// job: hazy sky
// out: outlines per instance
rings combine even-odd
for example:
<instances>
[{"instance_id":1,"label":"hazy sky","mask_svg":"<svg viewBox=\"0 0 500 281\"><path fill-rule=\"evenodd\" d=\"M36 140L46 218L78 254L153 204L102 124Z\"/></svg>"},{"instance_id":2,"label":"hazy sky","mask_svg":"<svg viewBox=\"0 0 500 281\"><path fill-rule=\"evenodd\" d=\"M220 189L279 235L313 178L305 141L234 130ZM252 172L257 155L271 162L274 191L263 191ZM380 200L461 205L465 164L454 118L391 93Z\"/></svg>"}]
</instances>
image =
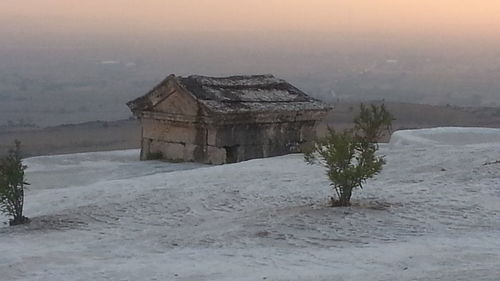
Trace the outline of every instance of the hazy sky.
<instances>
[{"instance_id":1,"label":"hazy sky","mask_svg":"<svg viewBox=\"0 0 500 281\"><path fill-rule=\"evenodd\" d=\"M0 5L0 29L5 33L27 34L48 32L63 33L152 33L178 31L245 31L268 32L276 31L394 33L440 34L472 34L495 37L500 33L500 0L494 0L180 0L28 0L1 0Z\"/></svg>"},{"instance_id":2,"label":"hazy sky","mask_svg":"<svg viewBox=\"0 0 500 281\"><path fill-rule=\"evenodd\" d=\"M54 112L54 120L59 120L61 109L71 108L75 113L86 102L89 109L98 104L105 104L113 115L96 117L100 109L81 112L82 118L71 122L100 118L125 118L129 113L124 102L145 91L170 73L182 75L199 74L220 76L234 74L271 73L289 80L318 97L330 97L333 89L340 96L383 98L428 103L487 104L498 101L500 62L500 0L7 0L0 0L0 79L0 100L12 94L23 96L25 100L12 98L13 104L19 100L18 111L11 111L9 104L0 109L0 118L16 120L24 117L25 111L34 110L33 121L40 117L37 112ZM54 101L65 103L55 107ZM12 114L2 118L2 112Z\"/></svg>"}]
</instances>

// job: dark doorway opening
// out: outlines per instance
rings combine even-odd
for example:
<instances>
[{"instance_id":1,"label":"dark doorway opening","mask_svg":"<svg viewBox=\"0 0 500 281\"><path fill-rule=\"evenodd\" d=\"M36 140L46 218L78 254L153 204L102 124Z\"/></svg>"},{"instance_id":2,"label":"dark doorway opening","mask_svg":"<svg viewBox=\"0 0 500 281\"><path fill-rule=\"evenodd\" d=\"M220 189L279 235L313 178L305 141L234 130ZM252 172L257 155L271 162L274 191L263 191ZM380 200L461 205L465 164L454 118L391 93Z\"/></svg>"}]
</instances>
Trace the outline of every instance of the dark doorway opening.
<instances>
[{"instance_id":1,"label":"dark doorway opening","mask_svg":"<svg viewBox=\"0 0 500 281\"><path fill-rule=\"evenodd\" d=\"M226 150L226 163L236 163L238 160L238 147L240 146L227 146L223 148Z\"/></svg>"}]
</instances>

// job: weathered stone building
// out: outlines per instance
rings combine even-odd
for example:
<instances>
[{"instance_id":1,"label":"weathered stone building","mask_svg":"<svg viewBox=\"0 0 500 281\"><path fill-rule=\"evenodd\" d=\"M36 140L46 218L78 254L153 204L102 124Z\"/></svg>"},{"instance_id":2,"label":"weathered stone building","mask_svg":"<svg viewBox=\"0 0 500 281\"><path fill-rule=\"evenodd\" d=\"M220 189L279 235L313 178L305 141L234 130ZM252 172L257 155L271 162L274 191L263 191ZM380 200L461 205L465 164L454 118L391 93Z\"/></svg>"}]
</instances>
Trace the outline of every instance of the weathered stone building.
<instances>
[{"instance_id":1,"label":"weathered stone building","mask_svg":"<svg viewBox=\"0 0 500 281\"><path fill-rule=\"evenodd\" d=\"M150 92L143 96L127 103L132 112L142 121L142 144L141 159L162 158L175 161L193 161L214 164L231 163L256 158L276 156L300 151L301 146L316 138L315 128L318 122L324 118L330 107L321 102L310 97L284 80L278 79L271 75L239 76L216 78L200 76L178 77L170 75Z\"/></svg>"}]
</instances>

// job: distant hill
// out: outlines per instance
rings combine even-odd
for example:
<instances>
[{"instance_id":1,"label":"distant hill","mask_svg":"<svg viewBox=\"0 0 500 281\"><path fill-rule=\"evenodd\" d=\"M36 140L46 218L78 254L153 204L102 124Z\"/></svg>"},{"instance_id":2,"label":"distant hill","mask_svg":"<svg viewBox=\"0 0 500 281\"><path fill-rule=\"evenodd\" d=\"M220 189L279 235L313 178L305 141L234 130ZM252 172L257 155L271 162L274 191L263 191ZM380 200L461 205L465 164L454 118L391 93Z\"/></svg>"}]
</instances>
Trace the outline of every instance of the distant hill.
<instances>
[{"instance_id":1,"label":"distant hill","mask_svg":"<svg viewBox=\"0 0 500 281\"><path fill-rule=\"evenodd\" d=\"M135 120L121 120L119 121L96 121L77 124L70 124L44 128L16 127L0 127L0 154L4 154L16 138L22 141L26 155L31 156L40 155L113 150L137 148L140 146L140 124ZM386 103L387 107L396 117L393 128L394 130L448 126L500 128L500 108L473 107L469 108L450 106L440 106L404 103ZM334 103L334 110L329 114L324 123L318 130L325 132L327 125L337 128L344 128L352 126L352 119L358 107L358 103L352 102Z\"/></svg>"},{"instance_id":2,"label":"distant hill","mask_svg":"<svg viewBox=\"0 0 500 281\"><path fill-rule=\"evenodd\" d=\"M483 127L500 128L500 108L470 107L470 108L451 106L441 106L420 104L400 103L385 103L389 111L394 115L396 119L393 125L393 130L440 127L447 126L470 127ZM344 128L352 126L352 118L356 115L359 103L334 103L334 109L327 117L325 124L322 129L325 129L326 124L338 128ZM382 102L374 102L379 104Z\"/></svg>"},{"instance_id":3,"label":"distant hill","mask_svg":"<svg viewBox=\"0 0 500 281\"><path fill-rule=\"evenodd\" d=\"M8 128L0 129L0 154L5 153L12 144L15 139L19 139L22 143L24 152L26 156L30 156L60 154L95 151L104 151L122 149L138 148L140 143L140 129L139 122L135 120L122 120L108 122L102 121L98 121L75 124L70 124L44 128Z\"/></svg>"}]
</instances>

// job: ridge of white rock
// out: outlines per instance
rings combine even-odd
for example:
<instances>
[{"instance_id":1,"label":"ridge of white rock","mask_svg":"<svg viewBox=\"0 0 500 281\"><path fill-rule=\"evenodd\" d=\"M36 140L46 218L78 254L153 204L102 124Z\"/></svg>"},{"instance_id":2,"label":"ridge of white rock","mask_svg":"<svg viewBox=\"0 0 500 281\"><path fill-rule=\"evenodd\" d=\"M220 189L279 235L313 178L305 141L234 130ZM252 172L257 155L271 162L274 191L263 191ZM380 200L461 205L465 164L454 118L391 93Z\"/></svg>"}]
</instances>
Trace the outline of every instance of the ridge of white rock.
<instances>
[{"instance_id":1,"label":"ridge of white rock","mask_svg":"<svg viewBox=\"0 0 500 281\"><path fill-rule=\"evenodd\" d=\"M190 163L139 162L137 150L37 157L26 160L28 181L32 184L27 191L25 215L33 219L30 225L15 227L0 225L0 280L169 280L190 281L219 280L223 281L278 280L420 280L500 280L500 164L484 165L500 159L499 129L438 128L397 132L389 145L382 145L380 153L386 156L387 164L383 172L354 194L352 208L329 208L326 203L332 192L323 168L306 165L301 154L256 160L221 166L209 166Z\"/></svg>"},{"instance_id":2,"label":"ridge of white rock","mask_svg":"<svg viewBox=\"0 0 500 281\"><path fill-rule=\"evenodd\" d=\"M500 144L500 129L486 128L449 127L441 127L437 128L396 131L391 137L390 144L393 145L416 145L420 146L431 145L469 145L491 143L495 143Z\"/></svg>"}]
</instances>

